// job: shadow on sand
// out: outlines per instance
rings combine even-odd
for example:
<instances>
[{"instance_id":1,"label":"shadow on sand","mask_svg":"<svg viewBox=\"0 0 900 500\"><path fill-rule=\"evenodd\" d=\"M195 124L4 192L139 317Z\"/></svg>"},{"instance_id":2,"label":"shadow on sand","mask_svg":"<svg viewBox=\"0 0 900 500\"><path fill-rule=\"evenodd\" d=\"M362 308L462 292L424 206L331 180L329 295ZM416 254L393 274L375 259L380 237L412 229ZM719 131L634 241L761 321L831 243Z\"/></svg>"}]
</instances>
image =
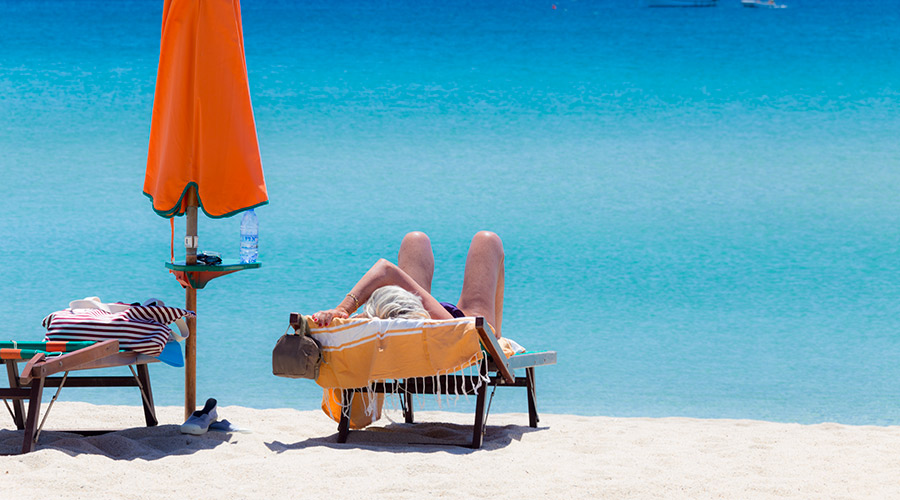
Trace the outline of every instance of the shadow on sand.
<instances>
[{"instance_id":1,"label":"shadow on sand","mask_svg":"<svg viewBox=\"0 0 900 500\"><path fill-rule=\"evenodd\" d=\"M228 444L232 441L234 434L210 431L200 436L180 434L180 425L160 425L153 427L137 427L96 435L84 436L74 432L47 430L41 432L34 452L51 449L60 451L71 456L87 454L102 455L117 460L132 460L138 458L146 460L154 460L173 455L186 455ZM0 429L0 455L18 455L22 449L23 431L4 429Z\"/></svg>"},{"instance_id":2,"label":"shadow on sand","mask_svg":"<svg viewBox=\"0 0 900 500\"><path fill-rule=\"evenodd\" d=\"M514 441L520 441L523 435L543 429L517 425L495 426L486 426L483 444L481 450L471 449L473 427L469 425L442 423L421 423L409 424L396 422L383 427L369 427L363 430L350 432L347 443L337 443L337 433L327 436L308 439L294 443L270 442L265 445L272 451L278 453L321 446L339 449L353 448L395 453L415 453L442 452L463 455L483 450L487 451L504 448Z\"/></svg>"}]
</instances>

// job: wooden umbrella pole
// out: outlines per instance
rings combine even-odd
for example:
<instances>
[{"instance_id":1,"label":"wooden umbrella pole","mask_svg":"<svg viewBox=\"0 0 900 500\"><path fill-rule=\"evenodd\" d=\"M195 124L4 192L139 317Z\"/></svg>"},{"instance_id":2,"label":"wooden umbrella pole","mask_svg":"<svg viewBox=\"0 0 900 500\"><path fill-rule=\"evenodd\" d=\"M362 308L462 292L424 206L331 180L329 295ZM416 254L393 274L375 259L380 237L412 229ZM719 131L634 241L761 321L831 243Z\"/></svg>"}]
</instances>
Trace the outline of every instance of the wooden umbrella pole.
<instances>
[{"instance_id":1,"label":"wooden umbrella pole","mask_svg":"<svg viewBox=\"0 0 900 500\"><path fill-rule=\"evenodd\" d=\"M185 364L185 403L184 407L185 419L189 418L196 408L196 351L197 345L196 336L197 332L196 323L196 316L187 318L189 335L186 341ZM185 264L192 265L197 264L198 228L197 230L198 203L196 187L191 187L187 193L185 250L186 254ZM186 289L186 310L197 312L197 294L195 288L189 285Z\"/></svg>"}]
</instances>

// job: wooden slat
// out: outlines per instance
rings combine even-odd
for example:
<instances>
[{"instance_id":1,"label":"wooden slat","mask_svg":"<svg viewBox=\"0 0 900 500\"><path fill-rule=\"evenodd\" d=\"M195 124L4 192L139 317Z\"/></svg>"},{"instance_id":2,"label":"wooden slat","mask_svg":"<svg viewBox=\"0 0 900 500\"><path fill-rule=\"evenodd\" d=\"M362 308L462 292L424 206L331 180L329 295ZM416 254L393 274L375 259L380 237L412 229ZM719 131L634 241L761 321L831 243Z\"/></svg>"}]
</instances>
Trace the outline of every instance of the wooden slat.
<instances>
[{"instance_id":1,"label":"wooden slat","mask_svg":"<svg viewBox=\"0 0 900 500\"><path fill-rule=\"evenodd\" d=\"M124 366L135 364L144 364L158 362L158 359L143 354L139 354L132 351L120 351L84 364L72 370L82 370L98 368L104 368Z\"/></svg>"},{"instance_id":2,"label":"wooden slat","mask_svg":"<svg viewBox=\"0 0 900 500\"><path fill-rule=\"evenodd\" d=\"M31 389L28 387L24 387L22 388L0 388L0 399L19 400L27 399L30 397L30 393Z\"/></svg>"},{"instance_id":3,"label":"wooden slat","mask_svg":"<svg viewBox=\"0 0 900 500\"><path fill-rule=\"evenodd\" d=\"M137 387L139 382L132 376L70 376L66 377L65 387ZM55 377L47 377L44 382L45 387L60 387L63 377L57 376Z\"/></svg>"}]
</instances>

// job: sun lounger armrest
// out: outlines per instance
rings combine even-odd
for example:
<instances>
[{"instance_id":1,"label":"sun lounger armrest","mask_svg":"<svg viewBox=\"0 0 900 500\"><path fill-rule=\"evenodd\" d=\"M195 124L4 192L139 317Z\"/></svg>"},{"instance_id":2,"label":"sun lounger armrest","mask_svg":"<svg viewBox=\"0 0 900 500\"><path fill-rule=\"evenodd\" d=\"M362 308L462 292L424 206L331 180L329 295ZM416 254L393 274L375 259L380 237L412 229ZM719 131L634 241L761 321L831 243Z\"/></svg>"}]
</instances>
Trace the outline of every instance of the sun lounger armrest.
<instances>
[{"instance_id":1,"label":"sun lounger armrest","mask_svg":"<svg viewBox=\"0 0 900 500\"><path fill-rule=\"evenodd\" d=\"M528 352L515 355L507 360L507 365L510 370L539 366L556 364L557 358L557 353L554 351L541 351L539 352Z\"/></svg>"},{"instance_id":2,"label":"sun lounger armrest","mask_svg":"<svg viewBox=\"0 0 900 500\"><path fill-rule=\"evenodd\" d=\"M42 362L46 356L46 354L42 352L38 352L28 361L23 369L22 374L20 377L20 384L29 384L32 379L32 371L35 365Z\"/></svg>"},{"instance_id":3,"label":"sun lounger armrest","mask_svg":"<svg viewBox=\"0 0 900 500\"><path fill-rule=\"evenodd\" d=\"M475 325L484 348L488 351L501 376L509 383L515 383L515 376L509 368L507 364L508 360L494 334L486 328L485 322L483 317L475 317Z\"/></svg>"},{"instance_id":4,"label":"sun lounger armrest","mask_svg":"<svg viewBox=\"0 0 900 500\"><path fill-rule=\"evenodd\" d=\"M105 340L98 343L58 357L48 358L34 364L30 374L23 374L23 378L42 378L56 373L80 368L82 365L113 354L117 353L119 348L119 344L118 340Z\"/></svg>"}]
</instances>

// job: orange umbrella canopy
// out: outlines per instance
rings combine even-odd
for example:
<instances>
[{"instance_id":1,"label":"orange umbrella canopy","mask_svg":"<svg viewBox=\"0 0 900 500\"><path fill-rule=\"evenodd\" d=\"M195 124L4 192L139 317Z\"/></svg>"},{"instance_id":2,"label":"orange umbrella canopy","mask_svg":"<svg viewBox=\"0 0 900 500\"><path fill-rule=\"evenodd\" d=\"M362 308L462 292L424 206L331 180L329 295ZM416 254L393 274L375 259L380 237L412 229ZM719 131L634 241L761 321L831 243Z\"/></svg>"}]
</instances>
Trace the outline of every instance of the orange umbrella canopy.
<instances>
[{"instance_id":1,"label":"orange umbrella canopy","mask_svg":"<svg viewBox=\"0 0 900 500\"><path fill-rule=\"evenodd\" d=\"M160 215L167 218L185 214L187 190L193 186L197 187L200 206L206 215L214 218L227 217L268 202L250 96L244 52L239 0L165 0L163 13L160 58L153 106L148 158L143 192L153 201L153 209Z\"/></svg>"}]
</instances>

